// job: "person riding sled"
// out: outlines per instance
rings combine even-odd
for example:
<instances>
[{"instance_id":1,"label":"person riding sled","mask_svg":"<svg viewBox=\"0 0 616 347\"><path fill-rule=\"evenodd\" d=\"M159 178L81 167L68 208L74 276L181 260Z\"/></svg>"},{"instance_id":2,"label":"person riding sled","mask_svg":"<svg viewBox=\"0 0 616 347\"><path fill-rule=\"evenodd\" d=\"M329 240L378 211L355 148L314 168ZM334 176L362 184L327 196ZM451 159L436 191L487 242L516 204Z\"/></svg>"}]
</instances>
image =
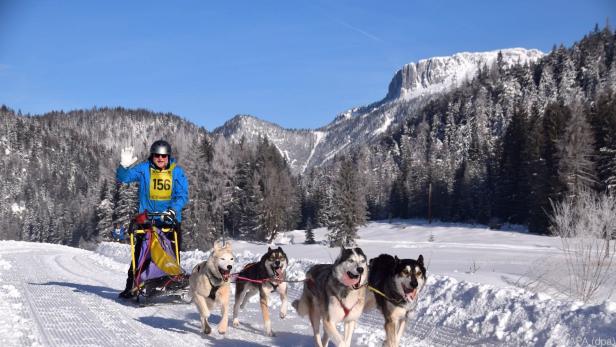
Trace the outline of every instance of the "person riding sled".
<instances>
[{"instance_id":1,"label":"person riding sled","mask_svg":"<svg viewBox=\"0 0 616 347\"><path fill-rule=\"evenodd\" d=\"M116 179L122 183L139 182L139 213L147 212L162 213L160 217L155 220L156 226L161 228L171 226L168 221L174 221L173 226L177 234L177 246L171 237L172 232L167 234L169 239L178 250L182 249L180 226L182 209L188 201L188 181L183 170L172 156L172 150L170 144L163 140L158 140L151 145L149 158L145 161L135 165L137 159L133 153L133 147L122 149L120 165L116 172ZM134 273L132 262L128 272L125 290L118 295L122 298L129 298L133 296ZM138 251L141 247L141 239L138 238L134 256L138 258Z\"/></svg>"}]
</instances>

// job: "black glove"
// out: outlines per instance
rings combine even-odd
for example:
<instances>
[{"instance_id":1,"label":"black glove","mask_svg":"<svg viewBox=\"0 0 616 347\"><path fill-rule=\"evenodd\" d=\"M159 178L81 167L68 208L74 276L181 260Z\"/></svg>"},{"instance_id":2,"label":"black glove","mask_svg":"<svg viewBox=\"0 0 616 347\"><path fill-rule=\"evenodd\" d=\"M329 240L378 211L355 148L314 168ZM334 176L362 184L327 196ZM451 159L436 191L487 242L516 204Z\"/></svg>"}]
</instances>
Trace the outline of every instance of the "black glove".
<instances>
[{"instance_id":1,"label":"black glove","mask_svg":"<svg viewBox=\"0 0 616 347\"><path fill-rule=\"evenodd\" d=\"M176 213L173 209L169 208L163 214L163 219L164 221L175 222L176 220Z\"/></svg>"}]
</instances>

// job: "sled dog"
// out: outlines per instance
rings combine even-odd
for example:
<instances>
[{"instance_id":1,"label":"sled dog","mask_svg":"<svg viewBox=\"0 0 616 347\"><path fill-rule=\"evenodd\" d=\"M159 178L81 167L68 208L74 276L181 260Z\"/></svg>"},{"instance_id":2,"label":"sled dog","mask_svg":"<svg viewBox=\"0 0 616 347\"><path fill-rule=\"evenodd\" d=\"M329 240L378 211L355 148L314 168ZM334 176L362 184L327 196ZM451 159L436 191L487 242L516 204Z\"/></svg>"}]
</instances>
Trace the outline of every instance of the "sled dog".
<instances>
[{"instance_id":1,"label":"sled dog","mask_svg":"<svg viewBox=\"0 0 616 347\"><path fill-rule=\"evenodd\" d=\"M361 248L342 248L340 254L333 264L318 264L311 267L307 272L301 297L293 302L293 306L300 316L308 315L312 326L315 345L320 347L327 346L330 338L338 346L347 347L351 345L353 331L359 317L364 309L368 271L367 259ZM344 322L344 336L337 331L336 326L340 322ZM323 326L323 336L319 340L320 324L322 320Z\"/></svg>"},{"instance_id":2,"label":"sled dog","mask_svg":"<svg viewBox=\"0 0 616 347\"><path fill-rule=\"evenodd\" d=\"M233 326L238 328L239 324L238 314L239 308L244 308L247 300L258 292L260 297L260 306L264 322L265 332L267 336L274 336L271 325L268 306L270 294L275 291L279 293L281 301L280 314L280 318L285 318L287 310L287 283L283 282L285 279L285 271L288 263L288 259L281 247L274 249L268 247L268 251L262 257L259 262L247 264L240 272L236 280L235 301L233 309Z\"/></svg>"},{"instance_id":3,"label":"sled dog","mask_svg":"<svg viewBox=\"0 0 616 347\"><path fill-rule=\"evenodd\" d=\"M230 287L229 280L234 261L231 244L228 242L224 244L216 241L208 259L198 264L193 268L192 273L189 279L191 293L195 304L199 312L202 326L202 331L206 334L211 334L211 328L208 323L208 319L213 308L216 303L220 305L222 313L222 319L218 326L218 332L225 335L228 325L228 310L230 291Z\"/></svg>"},{"instance_id":4,"label":"sled dog","mask_svg":"<svg viewBox=\"0 0 616 347\"><path fill-rule=\"evenodd\" d=\"M424 286L426 279L426 270L424 263L423 256L419 255L418 260L408 259L400 259L387 254L382 254L370 260L368 282L370 291L367 295L365 310L377 307L384 317L386 338L383 345L389 347L398 347L403 334L407 317L416 307L418 296Z\"/></svg>"}]
</instances>

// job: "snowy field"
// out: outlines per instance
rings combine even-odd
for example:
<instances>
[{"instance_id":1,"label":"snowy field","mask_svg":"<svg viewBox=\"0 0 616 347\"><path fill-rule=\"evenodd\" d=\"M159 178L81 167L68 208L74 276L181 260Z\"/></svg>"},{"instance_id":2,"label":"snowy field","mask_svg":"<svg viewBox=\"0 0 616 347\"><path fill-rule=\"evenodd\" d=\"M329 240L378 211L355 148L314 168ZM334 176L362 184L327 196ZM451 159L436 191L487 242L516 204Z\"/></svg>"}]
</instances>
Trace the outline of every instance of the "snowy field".
<instances>
[{"instance_id":1,"label":"snowy field","mask_svg":"<svg viewBox=\"0 0 616 347\"><path fill-rule=\"evenodd\" d=\"M605 300L587 305L564 298L556 286L538 285L537 278L558 277L564 269L560 240L552 237L531 235L521 231L496 231L477 226L446 224L427 224L423 221L400 221L392 223L371 223L360 229L358 244L370 258L386 253L405 258L416 258L422 253L427 264L428 282L420 296L418 308L408 325L402 341L403 346L463 346L474 345L497 346L616 346L616 301ZM95 252L57 245L8 241L0 241L0 346L308 346L312 346L311 328L307 318L299 318L291 306L285 320L278 318L279 299L273 295L271 306L275 337L264 336L257 296L240 313L240 328L231 327L225 336L218 335L215 328L221 319L217 309L210 319L215 329L210 337L201 334L198 314L193 304L164 304L142 308L117 299L117 294L123 287L130 257L128 244L102 243ZM290 259L287 279L303 280L305 270L315 262L333 262L339 251L319 244L303 245L303 231L288 232L275 243L283 247ZM380 346L384 338L383 319L377 310L363 313L353 340L353 346ZM233 243L238 267L258 259L267 249L267 245L239 241ZM183 252L182 266L189 271L197 263L207 258L208 251ZM301 283L292 283L288 289L291 302L301 294ZM605 298L614 287L614 281L601 289ZM326 230L316 229L317 240L323 240Z\"/></svg>"}]
</instances>

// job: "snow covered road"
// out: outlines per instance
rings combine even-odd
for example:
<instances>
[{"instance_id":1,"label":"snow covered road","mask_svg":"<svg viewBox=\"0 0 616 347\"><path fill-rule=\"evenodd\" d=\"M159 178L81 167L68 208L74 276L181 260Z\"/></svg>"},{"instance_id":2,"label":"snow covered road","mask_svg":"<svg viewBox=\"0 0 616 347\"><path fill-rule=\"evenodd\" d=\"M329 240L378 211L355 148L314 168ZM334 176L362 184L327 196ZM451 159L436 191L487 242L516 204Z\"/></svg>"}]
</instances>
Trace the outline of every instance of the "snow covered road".
<instances>
[{"instance_id":1,"label":"snow covered road","mask_svg":"<svg viewBox=\"0 0 616 347\"><path fill-rule=\"evenodd\" d=\"M238 329L231 327L224 337L214 331L211 336L202 336L196 308L191 304L170 304L142 307L117 299L117 293L124 285L129 253L128 245L104 243L94 252L57 245L9 241L0 241L0 346L235 346L312 346L311 329L307 320L298 316L291 307L284 321L276 315L281 303L275 295L270 304L276 337L267 337L262 334L263 325L256 297L240 313L241 325ZM616 303L609 301L595 305L584 306L580 303L556 300L544 293L535 293L502 284L501 273L512 273L529 266L542 249L554 253L554 240L519 234L498 235L491 231L472 231L478 236L458 240L459 234L469 232L456 227L436 235L436 242L424 243L426 235L434 234L435 228L423 227L415 233L404 235L390 225L372 224L361 231L361 245L370 257L387 252L408 254L422 252L433 265L428 267L429 281L420 299L416 316L410 319L402 342L402 346L516 346L525 345L548 346L601 344L616 346ZM337 251L320 245L287 244L282 246L291 258L288 274L290 279L302 279L305 271L314 261L329 262ZM375 311L364 313L356 330L353 346L381 346L384 337L382 316ZM236 241L235 247L238 266L258 258L268 245ZM473 259L488 262L495 268L480 267L475 274L457 273L454 266L468 263ZM207 252L183 252L183 268L188 269L206 257ZM300 296L301 283L292 283L288 294L291 300ZM210 320L215 327L220 320L219 312L215 311ZM401 240L395 246L382 240L392 241ZM485 284L467 281L468 276ZM491 242L496 246L491 249L486 245ZM514 259L516 264L505 267Z\"/></svg>"},{"instance_id":2,"label":"snow covered road","mask_svg":"<svg viewBox=\"0 0 616 347\"><path fill-rule=\"evenodd\" d=\"M1 346L22 346L33 345L56 346L161 346L186 345L247 346L313 346L307 321L298 317L292 310L284 322L274 320L274 326L277 336L272 338L263 336L258 304L248 305L242 316L242 324L239 329L231 328L227 335L223 337L214 332L212 337L205 337L200 334L198 316L192 304L173 304L148 307L137 307L132 303L116 299L119 288L123 286L125 277L123 272L109 269L91 252L73 248L46 244L18 242L2 242L1 258L4 265L1 275L2 281L2 299L11 299L0 304L0 311L12 313L2 317L11 319L18 318L20 323L1 322ZM381 330L382 318L374 312L363 317L361 326L357 330L358 338L369 346L377 336L370 337L375 330ZM433 333L434 327L415 323L419 334ZM301 290L300 283L290 286L289 293L291 298L299 297ZM273 309L277 311L280 303L274 298ZM449 336L442 336L443 342L452 341ZM221 318L215 314L213 318L215 325Z\"/></svg>"}]
</instances>

